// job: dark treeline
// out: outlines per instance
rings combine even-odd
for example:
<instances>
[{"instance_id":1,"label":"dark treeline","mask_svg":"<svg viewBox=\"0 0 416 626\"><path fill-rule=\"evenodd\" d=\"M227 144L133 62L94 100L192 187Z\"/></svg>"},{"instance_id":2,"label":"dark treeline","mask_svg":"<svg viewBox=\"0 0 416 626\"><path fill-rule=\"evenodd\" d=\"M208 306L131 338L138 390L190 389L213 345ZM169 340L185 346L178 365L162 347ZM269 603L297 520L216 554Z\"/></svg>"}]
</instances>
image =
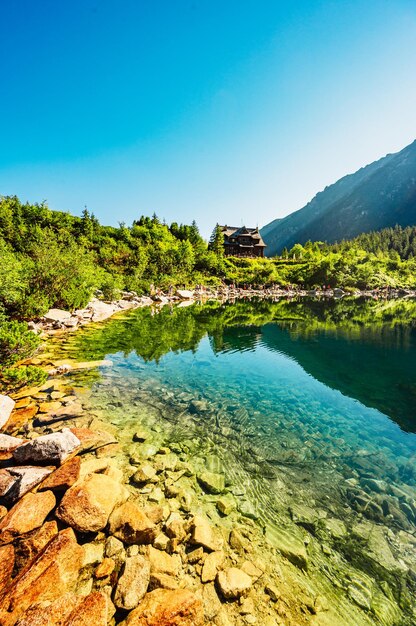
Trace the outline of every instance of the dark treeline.
<instances>
[{"instance_id":1,"label":"dark treeline","mask_svg":"<svg viewBox=\"0 0 416 626\"><path fill-rule=\"evenodd\" d=\"M344 240L330 247L336 251L341 251L353 247L357 247L374 254L379 252L388 253L392 252L398 254L400 258L405 260L416 257L416 226L402 227L398 225L394 227L386 228L382 230L364 233L353 239L348 241Z\"/></svg>"}]
</instances>

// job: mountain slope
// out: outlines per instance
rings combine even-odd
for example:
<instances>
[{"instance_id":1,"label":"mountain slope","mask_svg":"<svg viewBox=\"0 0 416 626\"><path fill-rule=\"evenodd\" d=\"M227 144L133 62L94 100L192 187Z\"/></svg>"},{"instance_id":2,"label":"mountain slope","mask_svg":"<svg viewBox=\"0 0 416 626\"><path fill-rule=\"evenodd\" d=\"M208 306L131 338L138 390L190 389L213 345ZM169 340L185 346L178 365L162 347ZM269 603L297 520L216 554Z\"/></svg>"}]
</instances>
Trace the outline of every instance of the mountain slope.
<instances>
[{"instance_id":1,"label":"mountain slope","mask_svg":"<svg viewBox=\"0 0 416 626\"><path fill-rule=\"evenodd\" d=\"M390 154L350 175L345 176L316 195L306 206L282 219L275 220L265 226L260 232L267 246L266 255L270 256L280 253L284 247L290 248L296 243L304 243L309 240L319 240L331 243L343 239L351 238L361 233L380 229L398 224L404 226L416 224L416 141L397 153Z\"/></svg>"}]
</instances>

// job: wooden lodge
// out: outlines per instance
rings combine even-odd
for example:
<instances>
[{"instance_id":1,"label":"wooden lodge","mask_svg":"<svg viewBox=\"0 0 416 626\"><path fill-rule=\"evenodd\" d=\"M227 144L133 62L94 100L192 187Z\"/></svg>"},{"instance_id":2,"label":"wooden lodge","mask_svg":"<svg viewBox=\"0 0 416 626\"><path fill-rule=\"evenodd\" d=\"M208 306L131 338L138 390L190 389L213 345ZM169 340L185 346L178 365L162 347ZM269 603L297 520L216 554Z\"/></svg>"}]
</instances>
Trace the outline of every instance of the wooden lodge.
<instances>
[{"instance_id":1,"label":"wooden lodge","mask_svg":"<svg viewBox=\"0 0 416 626\"><path fill-rule=\"evenodd\" d=\"M248 228L244 226L240 227L231 227L226 225L220 227L224 237L224 250L226 256L245 257L251 258L260 257L264 257L264 251L267 246L264 242L261 236L258 228Z\"/></svg>"}]
</instances>

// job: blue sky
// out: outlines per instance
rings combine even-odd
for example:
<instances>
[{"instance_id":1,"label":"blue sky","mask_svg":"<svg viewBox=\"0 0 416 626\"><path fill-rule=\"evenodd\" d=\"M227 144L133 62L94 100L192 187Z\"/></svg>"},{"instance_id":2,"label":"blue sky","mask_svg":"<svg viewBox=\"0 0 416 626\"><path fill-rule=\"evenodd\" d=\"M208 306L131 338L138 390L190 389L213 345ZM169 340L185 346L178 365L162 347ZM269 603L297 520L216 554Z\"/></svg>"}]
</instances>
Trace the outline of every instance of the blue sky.
<instances>
[{"instance_id":1,"label":"blue sky","mask_svg":"<svg viewBox=\"0 0 416 626\"><path fill-rule=\"evenodd\" d=\"M104 223L130 222L140 215L156 213L169 221L197 221L206 237L216 223L262 225L303 206L314 194L338 178L390 152L395 152L416 139L416 1L412 0L64 0L0 0L0 195L15 195L32 202L47 200L50 207L79 214L86 204Z\"/></svg>"}]
</instances>

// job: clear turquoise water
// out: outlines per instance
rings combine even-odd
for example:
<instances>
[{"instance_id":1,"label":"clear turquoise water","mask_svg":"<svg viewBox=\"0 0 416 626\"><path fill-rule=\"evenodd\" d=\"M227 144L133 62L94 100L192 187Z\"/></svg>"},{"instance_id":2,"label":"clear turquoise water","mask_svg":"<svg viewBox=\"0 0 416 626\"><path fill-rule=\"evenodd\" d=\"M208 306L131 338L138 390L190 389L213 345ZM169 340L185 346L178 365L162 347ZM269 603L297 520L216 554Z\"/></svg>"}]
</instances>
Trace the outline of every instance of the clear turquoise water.
<instances>
[{"instance_id":1,"label":"clear turquoise water","mask_svg":"<svg viewBox=\"0 0 416 626\"><path fill-rule=\"evenodd\" d=\"M404 575L410 596L414 593L414 584L403 572L416 567L415 549L403 548L401 532L412 537L416 529L416 304L412 302L387 303L355 300L338 302L294 301L201 305L155 312L145 308L74 335L66 349L78 360L112 359L113 365L102 369L91 381L91 404L108 409L120 431L134 420L143 405L155 408L160 416L162 444L187 443L198 463L210 458L211 469L225 473L229 487L239 499L241 511L255 518L265 531L270 525L287 526L292 506L306 503L327 518L343 520L349 530L347 536L332 540L345 561L379 580L385 578L397 596L402 593ZM355 524L377 524L390 542L392 561L350 552ZM391 580L395 558L402 564Z\"/></svg>"}]
</instances>

